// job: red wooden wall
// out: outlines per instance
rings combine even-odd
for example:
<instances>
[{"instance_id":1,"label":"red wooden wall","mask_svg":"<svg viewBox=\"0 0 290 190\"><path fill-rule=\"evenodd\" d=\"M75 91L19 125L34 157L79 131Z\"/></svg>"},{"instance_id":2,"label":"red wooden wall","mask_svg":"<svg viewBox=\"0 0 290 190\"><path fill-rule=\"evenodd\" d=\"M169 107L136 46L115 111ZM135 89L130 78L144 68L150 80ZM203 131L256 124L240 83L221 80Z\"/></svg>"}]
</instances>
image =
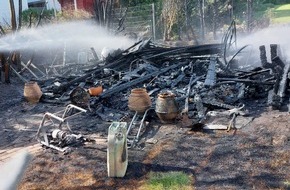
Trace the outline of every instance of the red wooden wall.
<instances>
[{"instance_id":1,"label":"red wooden wall","mask_svg":"<svg viewBox=\"0 0 290 190\"><path fill-rule=\"evenodd\" d=\"M89 12L93 12L93 0L76 0L77 4L77 8L80 9L85 10ZM74 7L74 0L58 0L61 5L62 9L74 9L75 5Z\"/></svg>"}]
</instances>

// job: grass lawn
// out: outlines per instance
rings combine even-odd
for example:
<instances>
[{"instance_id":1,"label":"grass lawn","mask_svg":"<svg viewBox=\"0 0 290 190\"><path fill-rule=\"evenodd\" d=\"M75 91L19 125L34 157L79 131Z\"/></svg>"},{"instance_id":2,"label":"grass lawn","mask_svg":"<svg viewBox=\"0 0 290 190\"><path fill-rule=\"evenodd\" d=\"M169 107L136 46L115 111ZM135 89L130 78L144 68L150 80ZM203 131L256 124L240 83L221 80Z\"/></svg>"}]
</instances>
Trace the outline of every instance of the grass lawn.
<instances>
[{"instance_id":1,"label":"grass lawn","mask_svg":"<svg viewBox=\"0 0 290 190\"><path fill-rule=\"evenodd\" d=\"M182 172L164 172L166 173L158 172L152 172L150 173L149 174L149 178L146 184L141 187L140 189L145 190L153 190L151 189L158 190L192 190L194 189L192 185L192 178L188 175Z\"/></svg>"},{"instance_id":2,"label":"grass lawn","mask_svg":"<svg viewBox=\"0 0 290 190\"><path fill-rule=\"evenodd\" d=\"M284 4L286 5L282 5L276 6L273 10L273 18L271 20L272 23L290 23L290 4Z\"/></svg>"}]
</instances>

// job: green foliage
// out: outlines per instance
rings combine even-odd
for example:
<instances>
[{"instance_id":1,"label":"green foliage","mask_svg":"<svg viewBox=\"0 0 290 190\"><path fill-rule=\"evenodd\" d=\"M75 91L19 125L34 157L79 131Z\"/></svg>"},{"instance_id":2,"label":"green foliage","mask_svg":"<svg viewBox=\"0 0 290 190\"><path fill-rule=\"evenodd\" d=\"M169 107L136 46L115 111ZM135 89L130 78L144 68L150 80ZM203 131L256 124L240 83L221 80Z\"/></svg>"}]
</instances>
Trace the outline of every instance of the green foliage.
<instances>
[{"instance_id":1,"label":"green foliage","mask_svg":"<svg viewBox=\"0 0 290 190\"><path fill-rule=\"evenodd\" d=\"M283 4L287 4L290 3L290 0L265 0L264 3L269 3L277 5Z\"/></svg>"},{"instance_id":2,"label":"green foliage","mask_svg":"<svg viewBox=\"0 0 290 190\"><path fill-rule=\"evenodd\" d=\"M34 8L30 8L28 9L23 11L22 14L22 21L24 25L26 24L30 24L30 20L31 22L32 23L36 23L39 18L39 17L41 13L41 9ZM54 18L54 10L52 9L50 10L44 10L43 12L42 19L48 21L46 20L50 20Z\"/></svg>"}]
</instances>

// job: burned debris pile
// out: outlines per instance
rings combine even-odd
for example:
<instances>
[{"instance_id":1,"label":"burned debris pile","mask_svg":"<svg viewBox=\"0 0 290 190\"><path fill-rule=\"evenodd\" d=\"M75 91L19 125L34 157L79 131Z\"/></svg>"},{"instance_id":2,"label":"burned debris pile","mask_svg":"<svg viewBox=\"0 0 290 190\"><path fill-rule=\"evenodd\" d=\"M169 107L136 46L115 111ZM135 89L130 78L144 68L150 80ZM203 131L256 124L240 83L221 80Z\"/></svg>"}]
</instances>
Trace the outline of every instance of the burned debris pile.
<instances>
[{"instance_id":1,"label":"burned debris pile","mask_svg":"<svg viewBox=\"0 0 290 190\"><path fill-rule=\"evenodd\" d=\"M154 43L150 40L142 40L123 51L119 50L102 60L95 59L91 67L78 68L83 74L67 76L52 76L48 79L37 81L42 88L43 94L41 101L52 103L71 103L89 110L93 114L97 115L103 121L119 121L131 114L128 108L128 100L131 90L137 88L146 89L152 101L151 111L158 108L156 104L159 95L164 93L173 97L177 105L178 115L175 119L182 119L182 127L192 126L197 123L205 123L211 115L226 115L230 116L229 122L233 122L237 115L246 115L247 108L244 104L247 99L264 99L267 105L279 110L285 98L289 69L289 64L284 63L283 59L278 56L279 45L271 45L271 57L272 63L267 62L265 46L260 47L261 67L246 67L244 63L235 58L228 62L225 62L224 44L212 44L181 47L167 47ZM97 94L91 94L95 86L99 88ZM222 112L216 114L212 111ZM165 114L166 109L162 109Z\"/></svg>"}]
</instances>

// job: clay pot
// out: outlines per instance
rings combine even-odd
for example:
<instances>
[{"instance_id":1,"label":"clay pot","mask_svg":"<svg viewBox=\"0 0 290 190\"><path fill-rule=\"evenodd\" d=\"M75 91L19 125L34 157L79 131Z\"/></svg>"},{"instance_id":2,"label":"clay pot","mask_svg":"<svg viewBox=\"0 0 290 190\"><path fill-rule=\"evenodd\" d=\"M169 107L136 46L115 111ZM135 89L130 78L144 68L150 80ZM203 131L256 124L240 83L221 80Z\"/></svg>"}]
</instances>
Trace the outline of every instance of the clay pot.
<instances>
[{"instance_id":1,"label":"clay pot","mask_svg":"<svg viewBox=\"0 0 290 190\"><path fill-rule=\"evenodd\" d=\"M99 96L103 91L103 90L102 86L98 86L96 87L92 87L88 89L88 91L91 97L92 96Z\"/></svg>"},{"instance_id":2,"label":"clay pot","mask_svg":"<svg viewBox=\"0 0 290 190\"><path fill-rule=\"evenodd\" d=\"M140 113L144 113L145 111L151 107L152 103L150 98L145 88L136 88L131 90L131 93L128 99L128 106L131 111L136 111Z\"/></svg>"},{"instance_id":3,"label":"clay pot","mask_svg":"<svg viewBox=\"0 0 290 190\"><path fill-rule=\"evenodd\" d=\"M178 105L175 99L175 94L174 94L170 92L164 92L166 93L162 93L158 94L158 98L156 100L156 104L155 111L157 115L162 123L171 123L175 120L179 113L179 110Z\"/></svg>"},{"instance_id":4,"label":"clay pot","mask_svg":"<svg viewBox=\"0 0 290 190\"><path fill-rule=\"evenodd\" d=\"M42 95L42 92L38 84L37 83L37 82L32 81L30 82L25 83L24 90L24 96L27 101L31 103L38 103Z\"/></svg>"}]
</instances>

